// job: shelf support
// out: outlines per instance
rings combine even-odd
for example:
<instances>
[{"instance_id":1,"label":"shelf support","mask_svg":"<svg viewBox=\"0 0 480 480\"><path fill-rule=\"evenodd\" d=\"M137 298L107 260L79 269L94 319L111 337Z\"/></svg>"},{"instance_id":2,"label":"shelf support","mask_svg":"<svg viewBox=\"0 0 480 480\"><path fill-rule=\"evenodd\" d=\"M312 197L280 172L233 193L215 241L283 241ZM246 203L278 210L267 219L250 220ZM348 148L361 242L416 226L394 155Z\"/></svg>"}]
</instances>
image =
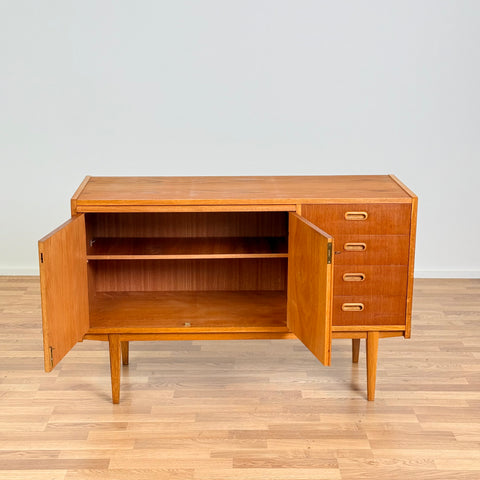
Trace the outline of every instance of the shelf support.
<instances>
[{"instance_id":1,"label":"shelf support","mask_svg":"<svg viewBox=\"0 0 480 480\"><path fill-rule=\"evenodd\" d=\"M108 337L109 342L110 362L111 377L112 397L112 401L115 405L119 403L120 395L120 365L121 357L120 336L117 334L109 334Z\"/></svg>"}]
</instances>

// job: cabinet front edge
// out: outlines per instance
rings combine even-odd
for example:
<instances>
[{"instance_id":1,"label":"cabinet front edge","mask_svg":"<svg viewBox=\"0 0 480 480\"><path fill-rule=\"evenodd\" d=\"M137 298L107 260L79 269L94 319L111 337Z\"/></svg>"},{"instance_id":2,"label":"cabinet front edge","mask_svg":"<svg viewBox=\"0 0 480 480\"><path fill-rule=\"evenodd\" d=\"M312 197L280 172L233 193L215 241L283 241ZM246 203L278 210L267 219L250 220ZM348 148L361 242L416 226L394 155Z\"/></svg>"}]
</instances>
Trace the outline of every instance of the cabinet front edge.
<instances>
[{"instance_id":1,"label":"cabinet front edge","mask_svg":"<svg viewBox=\"0 0 480 480\"><path fill-rule=\"evenodd\" d=\"M74 193L71 199L71 214L72 216L76 215L78 211L77 209L77 205L78 199L81 194L92 177L87 175Z\"/></svg>"},{"instance_id":2,"label":"cabinet front edge","mask_svg":"<svg viewBox=\"0 0 480 480\"><path fill-rule=\"evenodd\" d=\"M408 204L412 203L412 198L404 197L400 198L316 198L290 199L283 201L271 201L239 202L235 203L207 201L197 202L178 200L165 200L161 202L145 201L146 202L130 201L115 201L107 202L85 201L79 201L72 199L72 213L84 213L133 212L193 211L297 211L297 205L314 204L350 204L359 203L372 204L379 203Z\"/></svg>"},{"instance_id":3,"label":"cabinet front edge","mask_svg":"<svg viewBox=\"0 0 480 480\"><path fill-rule=\"evenodd\" d=\"M404 331L406 327L405 325L360 325L336 326L332 326L332 332L359 331Z\"/></svg>"}]
</instances>

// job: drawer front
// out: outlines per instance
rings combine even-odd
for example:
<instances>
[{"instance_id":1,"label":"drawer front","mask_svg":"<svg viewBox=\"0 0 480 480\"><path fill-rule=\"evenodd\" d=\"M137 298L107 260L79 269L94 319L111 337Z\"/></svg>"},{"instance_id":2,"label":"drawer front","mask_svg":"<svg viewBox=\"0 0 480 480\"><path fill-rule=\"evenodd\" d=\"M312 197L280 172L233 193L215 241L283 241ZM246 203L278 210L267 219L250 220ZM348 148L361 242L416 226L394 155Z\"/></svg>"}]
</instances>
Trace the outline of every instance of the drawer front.
<instances>
[{"instance_id":1,"label":"drawer front","mask_svg":"<svg viewBox=\"0 0 480 480\"><path fill-rule=\"evenodd\" d=\"M332 322L334 326L350 326L373 325L404 325L406 320L405 314L406 308L406 296L373 296L351 295L341 296L335 295L333 303L333 317Z\"/></svg>"},{"instance_id":2,"label":"drawer front","mask_svg":"<svg viewBox=\"0 0 480 480\"><path fill-rule=\"evenodd\" d=\"M334 237L335 265L408 265L409 251L409 236L405 235L391 235L387 236L375 235L338 235Z\"/></svg>"},{"instance_id":3,"label":"drawer front","mask_svg":"<svg viewBox=\"0 0 480 480\"><path fill-rule=\"evenodd\" d=\"M336 265L334 271L334 295L341 296L398 296L402 296L406 297L407 287L407 266L391 266L363 265L359 267L358 265Z\"/></svg>"},{"instance_id":4,"label":"drawer front","mask_svg":"<svg viewBox=\"0 0 480 480\"><path fill-rule=\"evenodd\" d=\"M333 325L346 327L377 326L401 325L406 327L406 309L411 217L412 207L411 203L385 203L379 204L353 203L348 204L302 205L302 215L320 228L334 237L334 280Z\"/></svg>"},{"instance_id":5,"label":"drawer front","mask_svg":"<svg viewBox=\"0 0 480 480\"><path fill-rule=\"evenodd\" d=\"M410 231L411 213L411 204L408 203L404 204L345 204L323 205L302 205L302 216L313 223L326 232L335 237L341 234L352 233L356 234L385 235L409 235Z\"/></svg>"}]
</instances>

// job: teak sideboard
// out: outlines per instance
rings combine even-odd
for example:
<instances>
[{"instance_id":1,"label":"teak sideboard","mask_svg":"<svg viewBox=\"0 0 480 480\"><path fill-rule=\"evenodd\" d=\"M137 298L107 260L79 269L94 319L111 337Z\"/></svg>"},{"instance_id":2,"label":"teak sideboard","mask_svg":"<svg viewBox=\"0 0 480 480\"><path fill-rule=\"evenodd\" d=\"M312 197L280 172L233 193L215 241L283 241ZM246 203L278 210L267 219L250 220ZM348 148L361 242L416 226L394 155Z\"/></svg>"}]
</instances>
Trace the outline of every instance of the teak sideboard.
<instances>
[{"instance_id":1,"label":"teak sideboard","mask_svg":"<svg viewBox=\"0 0 480 480\"><path fill-rule=\"evenodd\" d=\"M395 176L370 176L130 177L86 177L71 200L71 219L39 241L45 370L50 372L76 343L85 339L109 341L112 394L113 403L119 403L121 363L128 364L129 341L162 340L284 339L297 337L325 365L331 364L331 343L334 338L351 338L353 362L358 362L360 339L367 339L367 399L374 400L378 344L379 338L397 336L410 337L417 202L417 197Z\"/></svg>"}]
</instances>

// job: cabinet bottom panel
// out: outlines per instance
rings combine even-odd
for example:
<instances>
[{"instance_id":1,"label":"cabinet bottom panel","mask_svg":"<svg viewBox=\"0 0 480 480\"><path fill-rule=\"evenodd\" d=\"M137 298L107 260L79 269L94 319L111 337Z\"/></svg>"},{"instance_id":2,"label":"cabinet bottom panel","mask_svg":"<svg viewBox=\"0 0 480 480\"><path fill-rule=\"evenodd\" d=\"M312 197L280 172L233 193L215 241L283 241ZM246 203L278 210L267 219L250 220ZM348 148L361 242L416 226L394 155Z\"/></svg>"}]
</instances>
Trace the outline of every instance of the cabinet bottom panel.
<instances>
[{"instance_id":1,"label":"cabinet bottom panel","mask_svg":"<svg viewBox=\"0 0 480 480\"><path fill-rule=\"evenodd\" d=\"M288 332L286 325L286 291L222 291L176 292L107 292L97 293L90 303L90 328L88 333L163 333L234 332Z\"/></svg>"}]
</instances>

